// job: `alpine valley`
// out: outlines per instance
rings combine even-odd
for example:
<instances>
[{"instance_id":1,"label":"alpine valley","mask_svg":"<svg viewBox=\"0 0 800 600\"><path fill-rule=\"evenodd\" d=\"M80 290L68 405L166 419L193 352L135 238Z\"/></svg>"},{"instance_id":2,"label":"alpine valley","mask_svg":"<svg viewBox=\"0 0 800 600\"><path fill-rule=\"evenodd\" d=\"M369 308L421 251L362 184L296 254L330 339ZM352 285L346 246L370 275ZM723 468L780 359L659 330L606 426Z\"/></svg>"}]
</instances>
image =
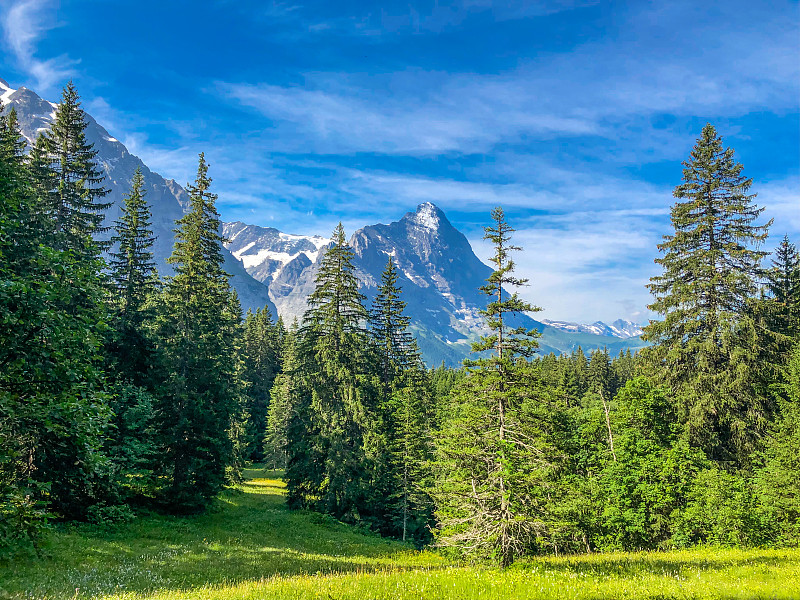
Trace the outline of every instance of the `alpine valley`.
<instances>
[{"instance_id":1,"label":"alpine valley","mask_svg":"<svg viewBox=\"0 0 800 600\"><path fill-rule=\"evenodd\" d=\"M425 202L393 223L364 226L351 235L350 243L354 251L357 275L369 303L374 297L381 273L391 255L397 266L412 326L427 364L458 365L470 352L471 342L477 339L483 328L480 310L487 302L479 288L493 270L476 256L466 237L451 224L444 213L432 203ZM280 315L287 325L302 318L321 258L330 240L320 235L288 234L276 229L238 222L224 224L223 231L226 238L225 265L245 310L268 306L273 315ZM134 172L140 167L144 177L148 200L152 207L154 232L157 239L153 250L161 276L172 274L167 258L172 251L175 221L188 209L188 195L181 185L152 171L87 113L87 138L98 152L97 160L105 173L111 207L107 213L105 226L110 227L119 216L123 195L128 192ZM565 353L582 347L584 351L606 347L612 355L627 349L634 350L643 346L638 325L620 319L608 325L600 322L587 325L563 321L538 321L523 315L518 324L540 331L539 345L542 353ZM16 109L23 134L30 143L52 123L57 105L45 100L27 88L13 89L0 78L0 95L5 111L12 105Z\"/></svg>"}]
</instances>

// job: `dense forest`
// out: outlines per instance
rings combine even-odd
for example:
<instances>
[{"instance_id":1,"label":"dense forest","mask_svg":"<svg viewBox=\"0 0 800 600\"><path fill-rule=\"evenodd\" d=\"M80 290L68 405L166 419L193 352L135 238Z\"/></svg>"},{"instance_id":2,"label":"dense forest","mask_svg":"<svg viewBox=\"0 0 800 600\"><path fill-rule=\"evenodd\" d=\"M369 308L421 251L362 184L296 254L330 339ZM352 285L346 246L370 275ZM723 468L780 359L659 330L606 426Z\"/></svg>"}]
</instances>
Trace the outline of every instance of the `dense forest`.
<instances>
[{"instance_id":1,"label":"dense forest","mask_svg":"<svg viewBox=\"0 0 800 600\"><path fill-rule=\"evenodd\" d=\"M661 274L651 279L652 310L661 317L644 328L649 347L637 354L538 355L536 333L515 326L514 315L539 310L516 294L528 282L515 276L513 230L500 207L493 211L484 237L494 247L492 276L486 281L486 335L474 345L475 357L458 370L425 366L410 331L395 265L389 257L374 302L366 307L343 228L337 227L323 258L304 319L288 326L265 309L244 315L222 265L220 220L205 158L200 154L196 180L188 186L191 208L177 223L171 275L161 278L152 259L151 213L140 173L134 177L119 220L106 232L103 176L83 132L87 124L75 88L66 86L52 126L27 149L12 110L0 118L0 557L35 550L53 523L77 521L111 524L135 519L140 510L192 515L208 509L223 488L236 483L249 462L285 469L289 506L314 510L379 533L461 556L507 564L524 555L716 545L798 545L800 532L800 255L787 237L770 256L762 247L769 232L742 166L711 125L706 125L687 159L671 210L672 228L658 248Z\"/></svg>"}]
</instances>

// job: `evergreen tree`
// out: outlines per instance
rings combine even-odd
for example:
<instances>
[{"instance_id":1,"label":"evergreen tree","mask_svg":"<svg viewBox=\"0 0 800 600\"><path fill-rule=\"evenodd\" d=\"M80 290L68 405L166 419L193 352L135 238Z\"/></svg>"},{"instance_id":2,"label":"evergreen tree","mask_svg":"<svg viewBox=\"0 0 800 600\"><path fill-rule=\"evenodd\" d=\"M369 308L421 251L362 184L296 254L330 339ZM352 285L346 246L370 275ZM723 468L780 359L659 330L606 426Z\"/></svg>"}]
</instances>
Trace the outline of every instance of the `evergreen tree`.
<instances>
[{"instance_id":1,"label":"evergreen tree","mask_svg":"<svg viewBox=\"0 0 800 600\"><path fill-rule=\"evenodd\" d=\"M42 205L31 182L32 165L24 160L24 146L14 111L0 121L0 283L0 413L10 416L0 427L1 446L11 451L12 460L7 464L26 497L44 502L49 510L66 518L84 518L89 507L98 503L106 477L106 461L99 449L108 421L108 411L102 388L99 347L106 324L99 273L102 263L94 257L55 250L47 245L52 241L52 220L40 210ZM80 246L89 247L92 241L86 236Z\"/></svg>"},{"instance_id":2,"label":"evergreen tree","mask_svg":"<svg viewBox=\"0 0 800 600\"><path fill-rule=\"evenodd\" d=\"M289 440L287 434L293 414L301 402L302 385L297 356L296 329L286 334L281 354L283 358L281 371L275 379L270 391L270 401L269 405L263 452L265 460L275 468L287 469L288 465L288 448Z\"/></svg>"},{"instance_id":3,"label":"evergreen tree","mask_svg":"<svg viewBox=\"0 0 800 600\"><path fill-rule=\"evenodd\" d=\"M766 286L769 297L772 302L770 314L770 330L787 340L789 344L800 339L800 254L786 235L783 239L775 251L771 268L766 271Z\"/></svg>"},{"instance_id":4,"label":"evergreen tree","mask_svg":"<svg viewBox=\"0 0 800 600\"><path fill-rule=\"evenodd\" d=\"M408 330L410 318L403 314L407 303L401 300L401 290L397 284L398 278L397 271L391 256L382 274L378 292L374 300L370 318L371 330L378 352L380 364L379 370L382 383L387 385L401 372L419 364L420 356L412 334Z\"/></svg>"},{"instance_id":5,"label":"evergreen tree","mask_svg":"<svg viewBox=\"0 0 800 600\"><path fill-rule=\"evenodd\" d=\"M95 257L98 249L109 248L108 242L100 242L92 238L106 230L102 225L106 211L110 205L101 201L110 191L102 186L104 177L96 162L97 152L84 136L87 123L74 83L69 82L63 91L61 101L56 110L53 125L37 139L32 155L32 164L39 194L52 218L55 230L54 245L56 249L72 250L79 256Z\"/></svg>"},{"instance_id":6,"label":"evergreen tree","mask_svg":"<svg viewBox=\"0 0 800 600\"><path fill-rule=\"evenodd\" d=\"M769 407L753 391L758 338L750 311L764 252L754 249L765 239L770 222L763 226L754 224L763 209L754 206L755 195L748 193L753 181L742 174L742 165L735 162L733 149L723 147L722 140L711 125L706 125L684 166L683 183L675 188L674 195L679 201L671 208L671 219L674 230L658 247L664 255L655 261L663 267L663 274L652 278L648 287L656 298L650 308L665 317L663 321L652 321L645 329L644 338L654 344L648 351L658 379L668 384L679 403L679 414L691 442L699 445L716 460L743 462L768 419Z\"/></svg>"},{"instance_id":7,"label":"evergreen tree","mask_svg":"<svg viewBox=\"0 0 800 600\"><path fill-rule=\"evenodd\" d=\"M380 496L384 517L380 527L383 532L405 539L412 537L420 542L425 540L432 515L432 501L423 490L428 478L425 466L431 457L431 440L432 418L430 390L415 339L408 329L410 318L404 314L406 304L401 298L396 266L390 257L382 276L371 312L370 326L377 354L378 374L382 384L382 409L387 449L383 456L383 485L386 489Z\"/></svg>"},{"instance_id":8,"label":"evergreen tree","mask_svg":"<svg viewBox=\"0 0 800 600\"><path fill-rule=\"evenodd\" d=\"M263 447L267 423L270 400L270 393L275 379L280 370L280 332L277 325L273 324L269 308L265 307L253 313L249 311L245 318L243 355L244 361L244 380L248 385L246 406L249 416L246 429L246 458L253 461L264 460Z\"/></svg>"},{"instance_id":9,"label":"evergreen tree","mask_svg":"<svg viewBox=\"0 0 800 600\"><path fill-rule=\"evenodd\" d=\"M485 238L494 244L495 255L490 259L496 268L481 289L491 299L484 313L491 333L472 346L475 352L493 351L492 356L467 362L471 373L453 394L449 418L438 438L438 477L433 491L442 530L438 540L441 544L457 546L464 552L494 556L504 567L529 548L541 527L540 515L536 515L533 484L543 463L536 452L537 435L528 429L521 410L526 392L524 359L532 355L537 345L536 332L508 326L507 317L520 312L536 311L536 307L520 299L516 293L506 294L505 287L526 285L526 280L513 276L515 266L510 254L519 248L509 244L512 228L507 223L502 209L498 207L491 212L495 225L486 229Z\"/></svg>"},{"instance_id":10,"label":"evergreen tree","mask_svg":"<svg viewBox=\"0 0 800 600\"><path fill-rule=\"evenodd\" d=\"M161 439L160 472L166 479L165 500L175 510L186 512L201 510L220 491L226 480L226 469L234 460L230 429L237 416L240 398L235 347L241 315L233 307L228 275L223 269L221 224L215 205L216 195L210 192L211 181L204 155L200 154L196 181L187 187L191 202L191 210L177 222L175 246L169 262L174 265L175 275L168 279L164 290L158 324L158 337L163 347L166 377L157 406L157 423Z\"/></svg>"},{"instance_id":11,"label":"evergreen tree","mask_svg":"<svg viewBox=\"0 0 800 600\"><path fill-rule=\"evenodd\" d=\"M112 299L113 329L109 349L112 359L112 369L120 379L124 379L141 386L147 376L152 354L151 342L147 339L146 325L153 317L151 299L159 284L156 268L151 249L155 240L152 229L150 208L145 199L144 180L141 170L137 168L132 180L130 193L124 197L121 217L115 224L115 234L110 240L117 245L116 251L110 253L109 269L113 295Z\"/></svg>"},{"instance_id":12,"label":"evergreen tree","mask_svg":"<svg viewBox=\"0 0 800 600\"><path fill-rule=\"evenodd\" d=\"M307 387L304 395L307 405L299 407L290 424L289 468L286 474L290 502L295 505L314 507L349 522L374 517L370 491L376 475L376 462L381 450L380 432L382 428L376 408L376 391L372 376L369 338L365 328L368 317L354 272L353 255L340 223L333 233L332 242L321 260L315 288L308 301L309 309L304 318L298 352Z\"/></svg>"}]
</instances>

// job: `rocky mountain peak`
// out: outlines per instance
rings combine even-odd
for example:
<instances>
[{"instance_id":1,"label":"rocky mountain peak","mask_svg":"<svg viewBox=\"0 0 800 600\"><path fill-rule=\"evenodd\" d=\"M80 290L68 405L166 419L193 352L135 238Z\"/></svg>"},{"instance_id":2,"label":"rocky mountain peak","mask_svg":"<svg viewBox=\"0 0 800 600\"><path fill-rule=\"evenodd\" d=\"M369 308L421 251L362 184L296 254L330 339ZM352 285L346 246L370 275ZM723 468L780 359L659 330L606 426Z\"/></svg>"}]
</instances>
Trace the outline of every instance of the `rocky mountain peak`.
<instances>
[{"instance_id":1,"label":"rocky mountain peak","mask_svg":"<svg viewBox=\"0 0 800 600\"><path fill-rule=\"evenodd\" d=\"M418 206L414 213L407 213L403 219L404 220L412 222L418 226L426 229L438 231L443 221L450 225L443 212L431 202L424 202Z\"/></svg>"}]
</instances>

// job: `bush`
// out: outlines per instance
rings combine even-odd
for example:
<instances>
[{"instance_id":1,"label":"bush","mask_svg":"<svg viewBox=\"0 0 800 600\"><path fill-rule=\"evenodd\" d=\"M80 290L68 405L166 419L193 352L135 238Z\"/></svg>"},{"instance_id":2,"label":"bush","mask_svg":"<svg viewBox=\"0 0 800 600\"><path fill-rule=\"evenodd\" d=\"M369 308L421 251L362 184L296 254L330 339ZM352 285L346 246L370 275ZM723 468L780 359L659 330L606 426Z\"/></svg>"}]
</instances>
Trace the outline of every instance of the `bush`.
<instances>
[{"instance_id":1,"label":"bush","mask_svg":"<svg viewBox=\"0 0 800 600\"><path fill-rule=\"evenodd\" d=\"M672 544L681 547L698 544L707 544L738 547L754 546L762 543L768 538L769 530L768 521L759 510L751 484L743 478L715 468L709 468L700 472L694 479L688 498L687 506L676 515Z\"/></svg>"}]
</instances>

